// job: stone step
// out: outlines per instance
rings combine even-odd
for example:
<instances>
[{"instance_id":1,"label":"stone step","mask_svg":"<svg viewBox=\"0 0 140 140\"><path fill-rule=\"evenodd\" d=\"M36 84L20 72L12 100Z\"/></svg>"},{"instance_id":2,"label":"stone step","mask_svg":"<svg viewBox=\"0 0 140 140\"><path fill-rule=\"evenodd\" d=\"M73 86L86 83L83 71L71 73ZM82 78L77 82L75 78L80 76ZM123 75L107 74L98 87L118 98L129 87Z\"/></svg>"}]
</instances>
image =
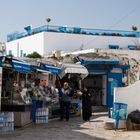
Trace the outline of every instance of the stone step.
<instances>
[{"instance_id":1,"label":"stone step","mask_svg":"<svg viewBox=\"0 0 140 140\"><path fill-rule=\"evenodd\" d=\"M108 130L114 130L114 128L115 120L113 119L108 119L105 123L105 124L104 128Z\"/></svg>"},{"instance_id":2,"label":"stone step","mask_svg":"<svg viewBox=\"0 0 140 140\"><path fill-rule=\"evenodd\" d=\"M107 112L108 110L106 106L92 106L92 110L93 114L95 112Z\"/></svg>"}]
</instances>

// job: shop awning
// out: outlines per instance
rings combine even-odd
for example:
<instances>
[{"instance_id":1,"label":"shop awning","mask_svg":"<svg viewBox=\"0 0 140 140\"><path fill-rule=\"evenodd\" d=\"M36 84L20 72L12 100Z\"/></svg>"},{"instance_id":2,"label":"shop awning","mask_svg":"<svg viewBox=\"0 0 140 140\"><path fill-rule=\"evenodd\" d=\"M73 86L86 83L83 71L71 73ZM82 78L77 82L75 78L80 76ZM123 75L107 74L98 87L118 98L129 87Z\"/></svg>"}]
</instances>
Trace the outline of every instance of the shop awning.
<instances>
[{"instance_id":1,"label":"shop awning","mask_svg":"<svg viewBox=\"0 0 140 140\"><path fill-rule=\"evenodd\" d=\"M45 64L44 70L45 70L52 73L53 74L60 74L61 72L61 68L60 68L53 66Z\"/></svg>"},{"instance_id":2,"label":"shop awning","mask_svg":"<svg viewBox=\"0 0 140 140\"><path fill-rule=\"evenodd\" d=\"M62 64L61 68L61 72L60 77L62 77L66 74L68 73L71 74L80 74L81 76L81 78L85 78L88 74L88 72L87 68L79 64L70 64L66 63L68 64L65 63L63 64Z\"/></svg>"},{"instance_id":3,"label":"shop awning","mask_svg":"<svg viewBox=\"0 0 140 140\"><path fill-rule=\"evenodd\" d=\"M61 72L61 68L60 68L46 64L40 64L36 66L32 66L31 65L32 69L38 70L37 71L49 73L55 74L59 75Z\"/></svg>"},{"instance_id":4,"label":"shop awning","mask_svg":"<svg viewBox=\"0 0 140 140\"><path fill-rule=\"evenodd\" d=\"M13 64L13 67L14 71L17 71L25 73L30 73L31 71L31 67L29 63L24 62L16 60L12 60Z\"/></svg>"},{"instance_id":5,"label":"shop awning","mask_svg":"<svg viewBox=\"0 0 140 140\"><path fill-rule=\"evenodd\" d=\"M40 69L36 69L38 72L51 74L51 72L44 70Z\"/></svg>"}]
</instances>

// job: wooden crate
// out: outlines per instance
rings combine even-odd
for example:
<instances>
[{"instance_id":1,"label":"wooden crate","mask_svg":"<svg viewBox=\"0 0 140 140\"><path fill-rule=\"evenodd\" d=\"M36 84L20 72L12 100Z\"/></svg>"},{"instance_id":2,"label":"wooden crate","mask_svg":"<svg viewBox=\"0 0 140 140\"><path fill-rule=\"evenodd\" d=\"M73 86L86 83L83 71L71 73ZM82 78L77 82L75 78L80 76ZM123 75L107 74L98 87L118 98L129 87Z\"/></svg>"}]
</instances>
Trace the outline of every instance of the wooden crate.
<instances>
[{"instance_id":1,"label":"wooden crate","mask_svg":"<svg viewBox=\"0 0 140 140\"><path fill-rule=\"evenodd\" d=\"M30 112L14 112L14 123L15 127L22 127L32 122L32 120L30 118Z\"/></svg>"}]
</instances>

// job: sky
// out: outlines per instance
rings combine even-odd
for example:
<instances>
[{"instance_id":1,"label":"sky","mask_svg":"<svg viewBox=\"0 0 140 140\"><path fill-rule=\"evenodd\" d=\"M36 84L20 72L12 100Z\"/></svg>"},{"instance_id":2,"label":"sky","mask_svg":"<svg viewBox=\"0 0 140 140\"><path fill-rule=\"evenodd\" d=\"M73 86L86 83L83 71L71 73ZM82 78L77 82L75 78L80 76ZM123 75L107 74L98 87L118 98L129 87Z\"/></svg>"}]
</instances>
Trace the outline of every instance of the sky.
<instances>
[{"instance_id":1,"label":"sky","mask_svg":"<svg viewBox=\"0 0 140 140\"><path fill-rule=\"evenodd\" d=\"M49 17L51 21L50 25L65 25L75 27L95 28L102 29L112 29L127 30L131 30L131 26L134 25L138 27L138 30L140 30L140 0L0 0L0 41L5 43L7 34L17 31L21 32L24 31L24 27L28 25L32 25L32 28L38 27L47 24L45 19Z\"/></svg>"}]
</instances>

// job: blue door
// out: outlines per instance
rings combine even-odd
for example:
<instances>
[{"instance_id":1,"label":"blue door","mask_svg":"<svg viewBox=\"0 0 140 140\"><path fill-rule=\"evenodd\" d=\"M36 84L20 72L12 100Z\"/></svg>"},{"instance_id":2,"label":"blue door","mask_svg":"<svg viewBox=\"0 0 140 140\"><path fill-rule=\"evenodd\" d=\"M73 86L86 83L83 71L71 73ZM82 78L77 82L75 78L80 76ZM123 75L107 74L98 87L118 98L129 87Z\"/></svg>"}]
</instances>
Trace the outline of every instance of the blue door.
<instances>
[{"instance_id":1,"label":"blue door","mask_svg":"<svg viewBox=\"0 0 140 140\"><path fill-rule=\"evenodd\" d=\"M107 90L107 105L108 107L112 107L113 106L114 92L114 87L121 87L122 85L122 73L110 73L112 74L108 74Z\"/></svg>"}]
</instances>

